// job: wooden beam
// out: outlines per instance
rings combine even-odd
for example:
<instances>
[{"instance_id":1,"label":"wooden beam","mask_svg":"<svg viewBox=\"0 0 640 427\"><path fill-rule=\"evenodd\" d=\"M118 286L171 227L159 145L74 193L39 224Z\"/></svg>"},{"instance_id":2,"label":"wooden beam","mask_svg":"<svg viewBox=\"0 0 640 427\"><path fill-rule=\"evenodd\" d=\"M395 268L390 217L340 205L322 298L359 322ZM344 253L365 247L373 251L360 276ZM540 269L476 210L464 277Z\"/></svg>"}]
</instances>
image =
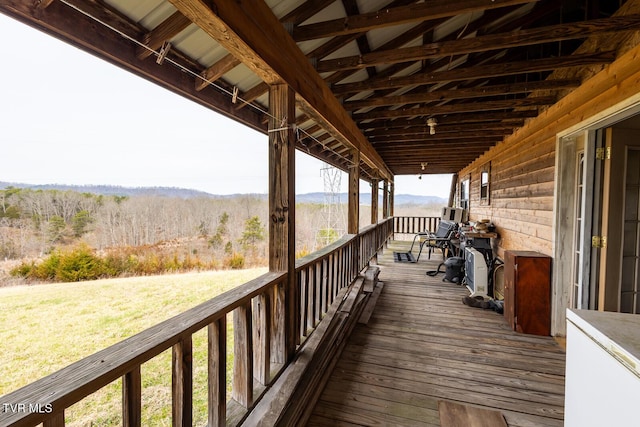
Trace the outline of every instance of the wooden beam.
<instances>
[{"instance_id":1,"label":"wooden beam","mask_svg":"<svg viewBox=\"0 0 640 427\"><path fill-rule=\"evenodd\" d=\"M459 125L472 123L503 122L506 124L510 122L537 116L537 112L532 110L517 110L519 111L501 112L477 113L466 113L446 115L438 118L438 126L454 124ZM425 119L421 117L419 118L404 120L378 120L360 124L366 131L370 129L393 129L411 126L426 126Z\"/></svg>"},{"instance_id":2,"label":"wooden beam","mask_svg":"<svg viewBox=\"0 0 640 427\"><path fill-rule=\"evenodd\" d=\"M147 33L143 36L142 43L146 45L147 49L139 46L137 49L137 57L140 59L144 59L150 56L162 46L164 42L176 36L190 25L191 21L180 12L175 12L169 17L151 31Z\"/></svg>"},{"instance_id":3,"label":"wooden beam","mask_svg":"<svg viewBox=\"0 0 640 427\"><path fill-rule=\"evenodd\" d=\"M560 68L610 63L615 59L616 53L611 51L591 54L578 54L565 57L549 58L518 62L474 66L443 71L392 78L375 78L360 82L340 84L332 86L332 91L337 95L346 95L352 93L370 90L389 89L409 86L485 78L553 70Z\"/></svg>"},{"instance_id":4,"label":"wooden beam","mask_svg":"<svg viewBox=\"0 0 640 427\"><path fill-rule=\"evenodd\" d=\"M382 144L391 143L400 143L412 141L429 141L433 140L444 141L451 141L455 142L459 140L467 140L471 141L475 140L480 141L490 139L501 139L505 136L513 133L513 129L506 129L498 131L484 131L480 130L473 132L439 133L431 136L429 131L418 134L404 135L393 135L386 137L382 136L374 139L370 137L370 142L378 149Z\"/></svg>"},{"instance_id":5,"label":"wooden beam","mask_svg":"<svg viewBox=\"0 0 640 427\"><path fill-rule=\"evenodd\" d=\"M513 5L529 3L539 0L493 0L489 2L482 0L459 0L454 3L448 0L432 0L425 3L420 3L368 13L357 16L341 18L297 27L293 32L293 37L296 42L361 32L385 27L417 22L432 19L445 18L477 11L493 9Z\"/></svg>"},{"instance_id":6,"label":"wooden beam","mask_svg":"<svg viewBox=\"0 0 640 427\"><path fill-rule=\"evenodd\" d=\"M386 178L391 174L382 160L370 145L335 97L267 5L263 0L251 0L240 2L232 0L219 0L215 2L215 11L202 0L169 0L174 6L237 58L241 58L244 64L266 83L273 84L287 83L296 92L298 101L308 105L309 111L316 113L312 117L317 120L335 137L348 146L360 150L364 161L379 171Z\"/></svg>"},{"instance_id":7,"label":"wooden beam","mask_svg":"<svg viewBox=\"0 0 640 427\"><path fill-rule=\"evenodd\" d=\"M402 109L392 110L383 110L357 114L352 115L354 120L359 121L373 119L387 118L410 117L419 115L432 116L470 112L476 112L517 108L525 107L551 105L556 102L556 97L529 97L519 99L464 103Z\"/></svg>"},{"instance_id":8,"label":"wooden beam","mask_svg":"<svg viewBox=\"0 0 640 427\"><path fill-rule=\"evenodd\" d=\"M576 79L563 79L559 80L546 80L529 82L513 83L465 88L461 88L446 90L437 90L426 92L395 96L371 97L372 98L356 101L350 101L343 104L344 108L348 111L352 111L364 108L382 106L440 101L456 99L465 99L481 97L525 93L541 90L558 90L578 87L581 82Z\"/></svg>"},{"instance_id":9,"label":"wooden beam","mask_svg":"<svg viewBox=\"0 0 640 427\"><path fill-rule=\"evenodd\" d=\"M473 124L437 125L437 134L441 135L449 133L463 133L476 134L482 137L482 133L488 131L502 131L513 130L513 128L524 126L524 120L518 120L507 123L497 122L477 123ZM418 126L387 128L382 127L365 132L365 136L371 141L375 141L377 137L416 135L429 134L429 129L422 118L423 124Z\"/></svg>"},{"instance_id":10,"label":"wooden beam","mask_svg":"<svg viewBox=\"0 0 640 427\"><path fill-rule=\"evenodd\" d=\"M421 46L368 53L363 52L359 55L320 61L316 68L319 73L341 71L351 69L359 69L384 64L403 63L429 59L512 48L529 45L555 42L573 39L582 39L595 35L615 32L636 30L640 28L640 15L629 15L581 22L567 23L544 27L518 30L506 33L491 34L427 44Z\"/></svg>"}]
</instances>

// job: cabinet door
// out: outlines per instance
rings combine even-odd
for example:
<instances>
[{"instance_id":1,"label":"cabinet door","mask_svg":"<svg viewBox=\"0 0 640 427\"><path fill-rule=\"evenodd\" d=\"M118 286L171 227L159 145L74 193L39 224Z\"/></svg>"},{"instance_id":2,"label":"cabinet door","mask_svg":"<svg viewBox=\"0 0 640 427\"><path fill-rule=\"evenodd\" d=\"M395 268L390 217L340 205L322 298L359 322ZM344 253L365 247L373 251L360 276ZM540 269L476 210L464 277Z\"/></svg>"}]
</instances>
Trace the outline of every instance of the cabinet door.
<instances>
[{"instance_id":1,"label":"cabinet door","mask_svg":"<svg viewBox=\"0 0 640 427\"><path fill-rule=\"evenodd\" d=\"M550 335L550 258L542 255L534 255L532 256L518 256L516 264L515 293L516 297L515 308L516 312L515 316L516 330L524 333L540 335Z\"/></svg>"}]
</instances>

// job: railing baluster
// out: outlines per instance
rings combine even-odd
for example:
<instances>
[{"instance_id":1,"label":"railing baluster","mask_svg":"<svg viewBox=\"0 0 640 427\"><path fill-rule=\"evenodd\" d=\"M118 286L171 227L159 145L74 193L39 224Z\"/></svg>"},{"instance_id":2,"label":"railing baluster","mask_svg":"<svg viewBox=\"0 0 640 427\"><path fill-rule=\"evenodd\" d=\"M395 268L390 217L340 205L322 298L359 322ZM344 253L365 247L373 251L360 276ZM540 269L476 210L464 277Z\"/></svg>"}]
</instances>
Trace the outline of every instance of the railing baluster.
<instances>
[{"instance_id":1,"label":"railing baluster","mask_svg":"<svg viewBox=\"0 0 640 427\"><path fill-rule=\"evenodd\" d=\"M299 338L313 329L324 316L339 290L351 283L402 220L389 219L367 228L356 235L345 237L343 241L300 264L296 269L298 287L288 289L297 291L291 300L290 313L285 312L285 284L288 278L286 273L272 272L251 281L220 298L216 298L150 328L142 333L73 364L53 375L5 396L11 402L23 402L26 396L49 396L53 392L62 392L56 414L43 414L33 419L45 427L65 427L64 411L82 392L85 397L112 382L114 378L122 377L122 424L126 427L139 427L141 423L141 364L156 357L167 349L172 349L172 413L174 426L191 426L193 421L193 397L192 334L208 324L208 400L209 406L208 425L218 427L226 425L227 395L226 391L227 327L227 315L233 310L234 334L234 365L232 398L249 410L253 404L254 368L256 378L267 385L270 380L272 363L286 364L287 360L284 336L286 321L291 331L298 331ZM90 378L71 389L65 384L63 378ZM20 415L13 415L8 426L25 425L25 418ZM107 363L95 363L97 359ZM258 353L254 361L254 350Z\"/></svg>"},{"instance_id":2,"label":"railing baluster","mask_svg":"<svg viewBox=\"0 0 640 427\"><path fill-rule=\"evenodd\" d=\"M122 390L123 400L122 405L123 427L141 427L141 370L139 365L122 377Z\"/></svg>"},{"instance_id":3,"label":"railing baluster","mask_svg":"<svg viewBox=\"0 0 640 427\"><path fill-rule=\"evenodd\" d=\"M43 427L65 427L65 420L64 411L61 411L53 415L43 422Z\"/></svg>"},{"instance_id":4,"label":"railing baluster","mask_svg":"<svg viewBox=\"0 0 640 427\"><path fill-rule=\"evenodd\" d=\"M312 278L312 299L311 297L312 305L312 327L315 328L318 323L320 314L319 313L320 302L319 301L320 297L319 286L318 273L317 263L313 263L310 267L310 274Z\"/></svg>"},{"instance_id":5,"label":"railing baluster","mask_svg":"<svg viewBox=\"0 0 640 427\"><path fill-rule=\"evenodd\" d=\"M233 313L234 327L234 364L232 396L235 400L245 408L249 408L253 403L253 358L251 320L251 304L250 302L235 309Z\"/></svg>"},{"instance_id":6,"label":"railing baluster","mask_svg":"<svg viewBox=\"0 0 640 427\"><path fill-rule=\"evenodd\" d=\"M287 359L285 341L285 289L283 283L278 283L272 288L271 309L272 307L271 326L271 362L280 364L284 364Z\"/></svg>"},{"instance_id":7,"label":"railing baluster","mask_svg":"<svg viewBox=\"0 0 640 427\"><path fill-rule=\"evenodd\" d=\"M300 299L301 303L300 308L300 337L307 337L308 325L308 319L309 297L309 273L308 269L303 269L305 270L300 271L299 277L300 285Z\"/></svg>"},{"instance_id":8,"label":"railing baluster","mask_svg":"<svg viewBox=\"0 0 640 427\"><path fill-rule=\"evenodd\" d=\"M192 421L193 382L192 371L192 340L190 336L184 338L173 346L172 355L172 402L173 427L192 427Z\"/></svg>"},{"instance_id":9,"label":"railing baluster","mask_svg":"<svg viewBox=\"0 0 640 427\"><path fill-rule=\"evenodd\" d=\"M252 299L253 311L252 309L253 323L253 348L254 378L264 385L268 385L270 381L270 377L271 357L270 353L271 339L271 311L269 294L266 292Z\"/></svg>"},{"instance_id":10,"label":"railing baluster","mask_svg":"<svg viewBox=\"0 0 640 427\"><path fill-rule=\"evenodd\" d=\"M227 347L227 326L226 315L219 318L219 319L208 326L208 427L222 427L226 425L226 369Z\"/></svg>"}]
</instances>

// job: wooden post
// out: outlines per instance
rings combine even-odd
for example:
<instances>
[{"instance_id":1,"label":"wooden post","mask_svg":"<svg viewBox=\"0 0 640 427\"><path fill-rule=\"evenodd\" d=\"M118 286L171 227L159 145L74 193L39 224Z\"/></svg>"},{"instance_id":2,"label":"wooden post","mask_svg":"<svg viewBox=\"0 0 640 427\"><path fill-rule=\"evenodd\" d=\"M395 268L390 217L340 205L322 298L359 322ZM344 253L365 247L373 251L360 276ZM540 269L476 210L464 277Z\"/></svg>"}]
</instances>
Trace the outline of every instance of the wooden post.
<instances>
[{"instance_id":1,"label":"wooden post","mask_svg":"<svg viewBox=\"0 0 640 427\"><path fill-rule=\"evenodd\" d=\"M449 196L448 207L453 207L455 202L455 193L458 179L458 175L459 174L455 173L452 176L451 181L450 192Z\"/></svg>"},{"instance_id":2,"label":"wooden post","mask_svg":"<svg viewBox=\"0 0 640 427\"><path fill-rule=\"evenodd\" d=\"M353 164L349 167L349 182L348 205L348 234L358 234L359 230L359 184L360 174L359 170L360 156L360 152L357 150L353 150L352 157Z\"/></svg>"},{"instance_id":3,"label":"wooden post","mask_svg":"<svg viewBox=\"0 0 640 427\"><path fill-rule=\"evenodd\" d=\"M378 204L379 192L379 180L373 179L371 183L372 187L371 198L371 224L376 224L378 221L378 208L379 202Z\"/></svg>"},{"instance_id":4,"label":"wooden post","mask_svg":"<svg viewBox=\"0 0 640 427\"><path fill-rule=\"evenodd\" d=\"M395 185L394 183L390 183L390 194L389 199L390 205L389 210L390 216L394 216L394 205L395 189Z\"/></svg>"},{"instance_id":5,"label":"wooden post","mask_svg":"<svg viewBox=\"0 0 640 427\"><path fill-rule=\"evenodd\" d=\"M292 124L295 123L295 93L286 83L270 86L269 101L270 112L269 127L269 268L272 272L286 271L289 275L286 282L275 287L273 302L271 361L278 363L285 363L293 358L296 347L296 339L299 329L299 299L295 276L295 136Z\"/></svg>"},{"instance_id":6,"label":"wooden post","mask_svg":"<svg viewBox=\"0 0 640 427\"><path fill-rule=\"evenodd\" d=\"M386 219L389 217L389 184L388 180L384 180L383 183L383 218Z\"/></svg>"}]
</instances>

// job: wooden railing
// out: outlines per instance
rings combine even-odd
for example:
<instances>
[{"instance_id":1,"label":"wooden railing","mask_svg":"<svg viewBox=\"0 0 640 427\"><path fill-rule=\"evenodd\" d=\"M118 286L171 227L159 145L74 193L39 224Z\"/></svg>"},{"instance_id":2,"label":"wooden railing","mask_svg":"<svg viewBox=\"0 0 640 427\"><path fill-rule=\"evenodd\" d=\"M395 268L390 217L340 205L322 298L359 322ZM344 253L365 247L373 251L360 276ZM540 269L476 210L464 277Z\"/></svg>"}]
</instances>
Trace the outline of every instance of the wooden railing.
<instances>
[{"instance_id":1,"label":"wooden railing","mask_svg":"<svg viewBox=\"0 0 640 427\"><path fill-rule=\"evenodd\" d=\"M436 231L440 221L440 217L415 217L394 217L394 234L415 234L419 232L423 232L427 230L432 232Z\"/></svg>"},{"instance_id":2,"label":"wooden railing","mask_svg":"<svg viewBox=\"0 0 640 427\"><path fill-rule=\"evenodd\" d=\"M270 272L146 330L2 397L0 401L0 426L33 426L43 423L43 427L65 427L65 409L120 378L122 382L122 425L126 427L141 426L142 364L156 357L166 350L172 349L172 417L174 426L192 426L193 393L192 336L205 328L208 334L208 426L225 426L230 412L229 405L240 409L239 420L252 407L257 397L254 393L263 391L286 366L287 356L282 345L284 330L291 327L296 332L298 344L302 344L319 323L342 288L347 287L382 247L393 231L392 218L363 229L358 235L348 235L326 248L296 262L297 308L292 319L286 319L285 289L289 276L284 272ZM227 396L226 358L228 350L232 351L234 360L231 395ZM227 314L233 317L234 349L227 349Z\"/></svg>"}]
</instances>

